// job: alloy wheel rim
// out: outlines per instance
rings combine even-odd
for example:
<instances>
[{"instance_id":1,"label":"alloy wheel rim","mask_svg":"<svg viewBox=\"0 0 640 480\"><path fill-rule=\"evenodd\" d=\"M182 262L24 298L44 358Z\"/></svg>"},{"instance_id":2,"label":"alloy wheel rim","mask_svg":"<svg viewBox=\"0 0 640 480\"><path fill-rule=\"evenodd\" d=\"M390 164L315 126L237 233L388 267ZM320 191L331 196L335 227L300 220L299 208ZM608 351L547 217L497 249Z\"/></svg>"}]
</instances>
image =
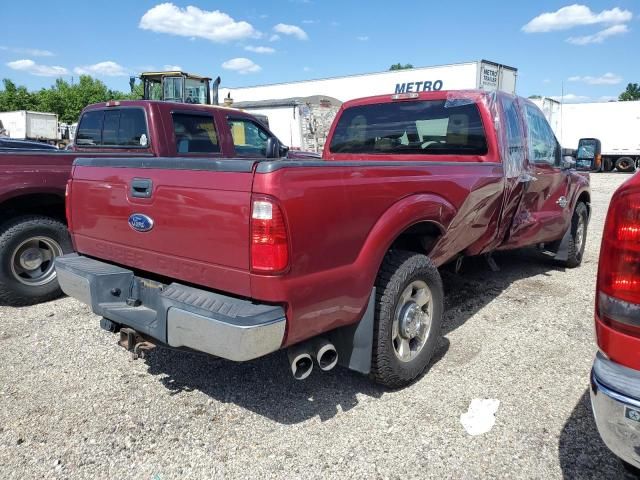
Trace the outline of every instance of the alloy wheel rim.
<instances>
[{"instance_id":1,"label":"alloy wheel rim","mask_svg":"<svg viewBox=\"0 0 640 480\"><path fill-rule=\"evenodd\" d=\"M433 302L431 290L423 280L415 280L405 288L400 296L393 320L391 339L395 355L401 362L410 362L418 356L426 344L431 328L433 316Z\"/></svg>"},{"instance_id":2,"label":"alloy wheel rim","mask_svg":"<svg viewBox=\"0 0 640 480\"><path fill-rule=\"evenodd\" d=\"M57 277L54 265L55 258L63 254L62 249L58 242L48 237L36 236L28 239L24 241L15 249L11 258L11 271L15 279L24 285L32 287L45 285Z\"/></svg>"}]
</instances>

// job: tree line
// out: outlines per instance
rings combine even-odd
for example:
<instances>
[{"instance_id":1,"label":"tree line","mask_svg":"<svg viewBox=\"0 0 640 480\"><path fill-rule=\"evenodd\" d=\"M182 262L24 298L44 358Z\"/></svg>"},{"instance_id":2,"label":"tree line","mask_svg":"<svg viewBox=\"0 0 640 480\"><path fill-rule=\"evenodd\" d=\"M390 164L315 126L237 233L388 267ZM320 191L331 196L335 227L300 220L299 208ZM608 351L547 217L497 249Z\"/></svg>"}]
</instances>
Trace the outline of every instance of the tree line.
<instances>
[{"instance_id":1,"label":"tree line","mask_svg":"<svg viewBox=\"0 0 640 480\"><path fill-rule=\"evenodd\" d=\"M57 79L51 87L30 92L25 86L18 86L12 81L8 79L3 79L0 91L0 112L5 111L27 110L56 113L60 122L73 123L77 121L83 108L90 104L112 100L121 100L137 98L141 98L139 91L133 94L110 89L102 82L87 75L82 75L77 82L72 84L63 79Z\"/></svg>"}]
</instances>

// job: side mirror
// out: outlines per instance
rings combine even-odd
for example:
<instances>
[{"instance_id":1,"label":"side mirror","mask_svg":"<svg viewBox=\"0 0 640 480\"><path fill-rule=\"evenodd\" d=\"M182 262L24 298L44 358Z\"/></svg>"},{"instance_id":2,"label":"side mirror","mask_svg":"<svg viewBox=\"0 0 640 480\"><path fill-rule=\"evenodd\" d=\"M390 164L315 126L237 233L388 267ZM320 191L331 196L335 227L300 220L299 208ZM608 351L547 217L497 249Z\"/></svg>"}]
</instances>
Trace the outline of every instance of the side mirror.
<instances>
[{"instance_id":1,"label":"side mirror","mask_svg":"<svg viewBox=\"0 0 640 480\"><path fill-rule=\"evenodd\" d=\"M275 137L268 137L266 144L266 149L265 156L268 158L280 158L280 154L281 146L279 140Z\"/></svg>"},{"instance_id":2,"label":"side mirror","mask_svg":"<svg viewBox=\"0 0 640 480\"><path fill-rule=\"evenodd\" d=\"M578 143L578 148L576 154L576 169L583 171L599 171L601 167L601 143L599 139L593 138L581 138Z\"/></svg>"},{"instance_id":3,"label":"side mirror","mask_svg":"<svg viewBox=\"0 0 640 480\"><path fill-rule=\"evenodd\" d=\"M289 151L289 147L284 145L280 145L280 149L279 156L283 158L286 157L287 157Z\"/></svg>"}]
</instances>

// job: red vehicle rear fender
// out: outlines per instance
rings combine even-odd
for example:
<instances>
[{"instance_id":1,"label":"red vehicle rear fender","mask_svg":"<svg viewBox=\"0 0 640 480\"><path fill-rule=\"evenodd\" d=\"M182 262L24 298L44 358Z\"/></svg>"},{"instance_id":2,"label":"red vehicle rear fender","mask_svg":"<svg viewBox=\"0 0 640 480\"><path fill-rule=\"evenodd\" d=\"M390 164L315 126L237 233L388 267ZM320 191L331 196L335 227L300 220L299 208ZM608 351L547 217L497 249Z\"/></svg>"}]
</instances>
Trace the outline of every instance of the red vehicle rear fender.
<instances>
[{"instance_id":1,"label":"red vehicle rear fender","mask_svg":"<svg viewBox=\"0 0 640 480\"><path fill-rule=\"evenodd\" d=\"M431 194L416 194L404 198L393 205L382 215L373 227L356 261L367 274L369 285L373 286L376 277L385 255L393 244L406 232L410 232L411 227L421 223L427 223L437 228L437 239L441 239L456 213L454 206L442 197ZM435 241L431 246L435 245Z\"/></svg>"}]
</instances>

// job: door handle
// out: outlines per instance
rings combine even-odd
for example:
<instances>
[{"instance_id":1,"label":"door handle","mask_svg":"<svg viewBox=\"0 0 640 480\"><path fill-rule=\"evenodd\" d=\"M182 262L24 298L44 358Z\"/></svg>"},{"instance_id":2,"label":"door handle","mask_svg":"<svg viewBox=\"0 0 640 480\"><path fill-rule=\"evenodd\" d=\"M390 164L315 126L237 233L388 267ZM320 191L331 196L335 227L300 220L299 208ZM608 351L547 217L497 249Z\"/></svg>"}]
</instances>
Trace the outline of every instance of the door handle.
<instances>
[{"instance_id":1,"label":"door handle","mask_svg":"<svg viewBox=\"0 0 640 480\"><path fill-rule=\"evenodd\" d=\"M153 184L151 179L138 178L134 178L131 183L130 193L132 197L143 198L150 198L152 194L152 190Z\"/></svg>"}]
</instances>

